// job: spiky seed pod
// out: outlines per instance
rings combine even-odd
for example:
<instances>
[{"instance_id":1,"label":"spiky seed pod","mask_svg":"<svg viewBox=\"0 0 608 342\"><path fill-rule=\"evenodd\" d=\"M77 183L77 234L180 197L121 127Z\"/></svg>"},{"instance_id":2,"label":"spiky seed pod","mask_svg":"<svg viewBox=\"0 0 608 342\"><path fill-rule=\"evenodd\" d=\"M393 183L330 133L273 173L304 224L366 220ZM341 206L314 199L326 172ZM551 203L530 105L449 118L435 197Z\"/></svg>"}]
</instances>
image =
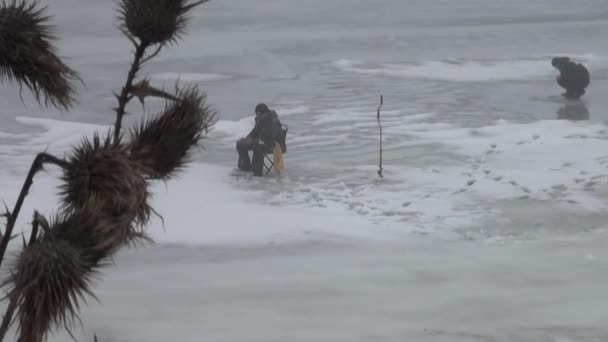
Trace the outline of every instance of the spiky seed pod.
<instances>
[{"instance_id":1,"label":"spiky seed pod","mask_svg":"<svg viewBox=\"0 0 608 342\"><path fill-rule=\"evenodd\" d=\"M12 82L16 82L20 87L24 85L32 92L39 103L43 103L47 106L51 105L60 108L67 109L75 103L75 89L71 82L80 78L77 73L62 62L56 53L56 49L52 44L56 38L49 22L50 18L45 15L46 7L39 7L37 0L11 0L0 3L0 78Z\"/></svg>"},{"instance_id":2,"label":"spiky seed pod","mask_svg":"<svg viewBox=\"0 0 608 342\"><path fill-rule=\"evenodd\" d=\"M79 146L75 147L68 161L69 165L63 169L61 192L64 208L71 212L82 209L91 199L104 204L103 214L116 218L126 217L143 226L149 221L150 215L153 211L148 202L151 196L147 187L147 183L143 175L142 166L129 159L128 153L125 146L112 143L110 133L102 141L96 133L92 140L84 139Z\"/></svg>"},{"instance_id":3,"label":"spiky seed pod","mask_svg":"<svg viewBox=\"0 0 608 342\"><path fill-rule=\"evenodd\" d=\"M20 337L23 342L42 342L52 328L68 327L78 318L79 300L83 300L86 295L94 296L89 287L93 278L119 248L136 240L149 239L124 218L103 215L106 205L100 201L94 199L87 202L82 209L71 213L62 213L56 216L48 228L44 229L42 237L24 248L10 270L10 275L1 286L8 286L8 297L16 303Z\"/></svg>"},{"instance_id":4,"label":"spiky seed pod","mask_svg":"<svg viewBox=\"0 0 608 342\"><path fill-rule=\"evenodd\" d=\"M17 303L16 319L19 324L18 329L19 342L40 342L45 340L50 330L70 326L78 319L79 301L85 301L86 296L95 297L90 288L92 282L97 274L96 265L87 261L82 250L65 241L45 236L32 245L24 248L11 268L9 277L6 283L10 286L7 295Z\"/></svg>"},{"instance_id":5,"label":"spiky seed pod","mask_svg":"<svg viewBox=\"0 0 608 342\"><path fill-rule=\"evenodd\" d=\"M89 262L96 263L111 256L119 249L131 241L133 235L141 233L131 223L130 217L126 216L111 216L103 214L108 206L103 200L92 198L79 210L68 213L64 212L56 216L51 226L51 230L53 237L61 240L66 241L84 251L84 255Z\"/></svg>"},{"instance_id":6,"label":"spiky seed pod","mask_svg":"<svg viewBox=\"0 0 608 342\"><path fill-rule=\"evenodd\" d=\"M176 96L180 101L168 101L163 112L156 115L148 121L144 121L137 127L131 131L130 154L131 159L145 166L144 170L148 172L147 176L153 179L169 180L181 171L190 158L192 148L198 144L204 133L214 125L216 118L216 112L206 104L206 96L195 85L181 90L176 89Z\"/></svg>"},{"instance_id":7,"label":"spiky seed pod","mask_svg":"<svg viewBox=\"0 0 608 342\"><path fill-rule=\"evenodd\" d=\"M161 44L172 43L178 40L185 31L188 19L187 14L194 7L208 1L208 0L199 1L181 0L121 0L119 11L119 18L122 28L127 31L133 36L138 38L143 42L147 44Z\"/></svg>"}]
</instances>

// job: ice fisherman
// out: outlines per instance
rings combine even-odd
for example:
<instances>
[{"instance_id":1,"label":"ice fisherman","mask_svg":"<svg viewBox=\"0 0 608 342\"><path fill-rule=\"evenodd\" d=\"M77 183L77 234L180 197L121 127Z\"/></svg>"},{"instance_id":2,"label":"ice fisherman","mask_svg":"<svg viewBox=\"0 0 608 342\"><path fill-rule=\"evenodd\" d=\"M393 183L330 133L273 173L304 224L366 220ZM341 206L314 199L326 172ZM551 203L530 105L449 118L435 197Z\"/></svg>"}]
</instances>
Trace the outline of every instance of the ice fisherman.
<instances>
[{"instance_id":1,"label":"ice fisherman","mask_svg":"<svg viewBox=\"0 0 608 342\"><path fill-rule=\"evenodd\" d=\"M271 110L265 103L258 103L255 108L255 126L247 136L238 140L236 146L239 157L238 162L238 168L243 171L253 171L254 176L263 177L264 159L265 154L274 152L275 145L281 136L282 130L282 125L275 110ZM250 162L249 151L253 151L252 159Z\"/></svg>"},{"instance_id":2,"label":"ice fisherman","mask_svg":"<svg viewBox=\"0 0 608 342\"><path fill-rule=\"evenodd\" d=\"M585 94L585 88L587 88L590 82L590 76L588 71L582 64L571 61L569 57L554 57L552 60L553 67L560 71L560 75L557 76L557 83L567 91L562 95L569 99L577 99Z\"/></svg>"}]
</instances>

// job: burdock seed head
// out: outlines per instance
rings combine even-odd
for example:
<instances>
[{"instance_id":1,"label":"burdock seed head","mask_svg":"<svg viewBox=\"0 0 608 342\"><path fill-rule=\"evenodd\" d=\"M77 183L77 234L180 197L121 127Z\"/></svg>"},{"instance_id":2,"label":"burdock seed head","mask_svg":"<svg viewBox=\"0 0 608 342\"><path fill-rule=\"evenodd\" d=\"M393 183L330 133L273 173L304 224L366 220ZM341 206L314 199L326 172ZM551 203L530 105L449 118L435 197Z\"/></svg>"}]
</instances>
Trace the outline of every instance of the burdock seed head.
<instances>
[{"instance_id":1,"label":"burdock seed head","mask_svg":"<svg viewBox=\"0 0 608 342\"><path fill-rule=\"evenodd\" d=\"M52 328L68 328L78 319L79 301L84 301L87 295L96 298L89 287L101 268L105 266L116 251L137 239L146 237L124 218L104 216L105 203L94 199L87 202L82 209L58 214L51 223L44 225L42 235L31 244L24 247L11 267L8 278L3 282L2 287L7 287L8 296L16 305L19 337L19 342L43 342Z\"/></svg>"},{"instance_id":2,"label":"burdock seed head","mask_svg":"<svg viewBox=\"0 0 608 342\"><path fill-rule=\"evenodd\" d=\"M75 147L71 155L68 159L68 166L63 169L61 192L64 208L71 212L81 210L93 200L99 205L103 205L103 215L122 220L126 218L129 221L135 220L139 225L145 225L149 220L152 209L148 203L151 196L148 190L147 183L142 172L142 166L131 160L124 145L112 143L110 134L103 140L96 134L92 140L84 139L79 146Z\"/></svg>"},{"instance_id":3,"label":"burdock seed head","mask_svg":"<svg viewBox=\"0 0 608 342\"><path fill-rule=\"evenodd\" d=\"M108 205L102 200L93 198L86 203L81 209L70 212L64 212L56 215L51 226L51 230L53 237L68 242L72 245L77 247L83 251L83 255L88 262L95 263L110 257L122 247L128 244L133 238L133 236L140 233L135 227L127 215L123 216L117 216L103 215Z\"/></svg>"},{"instance_id":4,"label":"burdock seed head","mask_svg":"<svg viewBox=\"0 0 608 342\"><path fill-rule=\"evenodd\" d=\"M119 19L121 22L121 27L131 35L140 39L143 43L150 44L163 44L176 42L185 31L188 19L187 13L196 6L209 1L205 0L192 1L188 0L121 0L119 11Z\"/></svg>"},{"instance_id":5,"label":"burdock seed head","mask_svg":"<svg viewBox=\"0 0 608 342\"><path fill-rule=\"evenodd\" d=\"M23 249L10 270L10 274L5 284L9 286L8 291L9 298L16 301L17 306L16 317L18 324L18 334L20 342L40 342L45 340L51 329L71 326L78 319L79 301L84 301L87 295L95 298L90 288L96 274L96 265L90 263L83 256L83 251L65 241L44 236L33 244Z\"/></svg>"},{"instance_id":6,"label":"burdock seed head","mask_svg":"<svg viewBox=\"0 0 608 342\"><path fill-rule=\"evenodd\" d=\"M44 14L47 8L39 6L37 0L3 0L0 6L0 78L12 82L16 82L20 87L24 85L32 92L39 103L43 103L47 106L51 105L58 108L67 109L75 103L75 89L71 82L79 78L76 72L64 64L56 54L56 49L52 44L56 38L49 23L50 18Z\"/></svg>"},{"instance_id":7,"label":"burdock seed head","mask_svg":"<svg viewBox=\"0 0 608 342\"><path fill-rule=\"evenodd\" d=\"M148 121L142 122L140 126L131 131L132 139L129 145L131 159L144 166L144 170L150 178L168 180L180 172L190 159L192 148L198 145L204 134L215 124L216 112L206 104L206 96L195 85L181 90L176 89L176 96L179 101L168 101L163 112L158 114Z\"/></svg>"}]
</instances>

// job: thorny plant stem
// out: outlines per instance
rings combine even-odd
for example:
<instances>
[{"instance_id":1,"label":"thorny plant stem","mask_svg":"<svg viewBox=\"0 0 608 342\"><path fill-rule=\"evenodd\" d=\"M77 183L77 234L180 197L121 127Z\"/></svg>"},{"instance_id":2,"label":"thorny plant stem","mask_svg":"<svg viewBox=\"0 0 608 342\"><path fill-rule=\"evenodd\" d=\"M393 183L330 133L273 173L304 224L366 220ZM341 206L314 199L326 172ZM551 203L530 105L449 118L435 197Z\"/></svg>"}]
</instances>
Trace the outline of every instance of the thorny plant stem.
<instances>
[{"instance_id":1,"label":"thorny plant stem","mask_svg":"<svg viewBox=\"0 0 608 342\"><path fill-rule=\"evenodd\" d=\"M12 238L12 233L24 201L33 182L33 178L36 173L42 169L45 163L51 163L64 168L67 167L67 162L61 159L46 153L39 153L35 158L30 169L14 208L12 212L6 212L7 224L6 228L0 244L0 267L2 263L9 243ZM10 301L0 327L0 340L2 342L10 325L16 306L16 298L12 297L11 296ZM30 244L35 240L34 231L30 240ZM34 230L37 231L37 225L35 222Z\"/></svg>"},{"instance_id":2,"label":"thorny plant stem","mask_svg":"<svg viewBox=\"0 0 608 342\"><path fill-rule=\"evenodd\" d=\"M130 95L132 88L133 81L135 77L141 66L141 61L145 51L149 44L143 41L135 45L137 46L134 55L134 59L130 68L125 85L122 89L121 93L118 97L118 106L116 109L116 120L114 130L114 143L117 144L119 139L122 123L123 116L125 115L125 108L127 104L132 97Z\"/></svg>"},{"instance_id":3,"label":"thorny plant stem","mask_svg":"<svg viewBox=\"0 0 608 342\"><path fill-rule=\"evenodd\" d=\"M13 316L17 307L17 298L14 296L10 296L10 301L0 326L0 341L3 341L6 334L7 333L11 323L12 319Z\"/></svg>"},{"instance_id":4,"label":"thorny plant stem","mask_svg":"<svg viewBox=\"0 0 608 342\"><path fill-rule=\"evenodd\" d=\"M12 239L12 232L18 217L20 210L32 184L34 175L39 171L40 171L45 163L51 163L63 167L67 167L67 162L63 160L46 153L39 153L35 158L30 169L14 208L12 212L6 212L7 221L7 225L0 244L0 265L1 267L9 241Z\"/></svg>"}]
</instances>

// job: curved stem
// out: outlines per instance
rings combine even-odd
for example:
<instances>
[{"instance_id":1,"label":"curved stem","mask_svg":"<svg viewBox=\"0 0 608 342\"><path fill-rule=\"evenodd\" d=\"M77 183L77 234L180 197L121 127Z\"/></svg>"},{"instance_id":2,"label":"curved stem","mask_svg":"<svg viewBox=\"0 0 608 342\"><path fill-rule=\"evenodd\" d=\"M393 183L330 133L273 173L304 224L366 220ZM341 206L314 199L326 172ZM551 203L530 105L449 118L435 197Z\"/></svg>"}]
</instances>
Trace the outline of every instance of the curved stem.
<instances>
[{"instance_id":1,"label":"curved stem","mask_svg":"<svg viewBox=\"0 0 608 342\"><path fill-rule=\"evenodd\" d=\"M141 61L145 51L149 44L145 42L141 42L136 45L136 49L134 55L134 59L130 68L125 85L122 89L121 93L118 97L118 106L116 109L116 120L114 130L114 144L118 143L120 135L121 128L123 116L125 115L125 108L130 99L129 95L131 90L133 81L135 77L141 66Z\"/></svg>"},{"instance_id":2,"label":"curved stem","mask_svg":"<svg viewBox=\"0 0 608 342\"><path fill-rule=\"evenodd\" d=\"M7 222L6 229L0 243L0 266L2 265L8 244L12 237L12 233L20 211L31 186L33 183L33 178L36 173L41 170L45 163L51 163L59 166L63 168L67 167L68 163L63 160L46 153L39 153L34 160L23 185L19 196L12 212L6 212Z\"/></svg>"}]
</instances>

